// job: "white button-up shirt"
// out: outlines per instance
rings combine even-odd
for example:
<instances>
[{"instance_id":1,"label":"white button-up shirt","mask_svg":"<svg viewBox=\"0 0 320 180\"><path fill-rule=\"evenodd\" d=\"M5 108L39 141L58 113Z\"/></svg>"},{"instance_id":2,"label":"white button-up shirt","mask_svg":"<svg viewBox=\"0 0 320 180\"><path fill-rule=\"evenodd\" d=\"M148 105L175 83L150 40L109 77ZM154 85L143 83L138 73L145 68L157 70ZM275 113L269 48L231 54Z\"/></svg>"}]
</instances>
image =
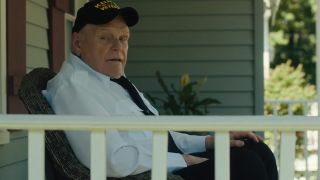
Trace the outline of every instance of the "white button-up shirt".
<instances>
[{"instance_id":1,"label":"white button-up shirt","mask_svg":"<svg viewBox=\"0 0 320 180\"><path fill-rule=\"evenodd\" d=\"M118 116L120 115L143 116L142 110L132 101L126 90L116 83L110 81L109 77L94 70L75 55L71 54L69 59L65 61L59 73L51 80L47 83L47 89L43 93L51 105L56 114L90 115L101 116ZM150 170L152 166L152 133L148 131L141 131L133 132L113 130L108 132L107 141L107 172L109 177L122 177L136 174ZM90 133L83 131L65 131L66 135L77 157L86 167L90 168ZM170 132L178 148L185 154L205 151L205 136L197 136L184 134L176 132ZM170 172L187 166L181 154L168 152L168 171ZM154 114L158 115L158 112L143 96L141 92L140 95L146 105Z\"/></svg>"}]
</instances>

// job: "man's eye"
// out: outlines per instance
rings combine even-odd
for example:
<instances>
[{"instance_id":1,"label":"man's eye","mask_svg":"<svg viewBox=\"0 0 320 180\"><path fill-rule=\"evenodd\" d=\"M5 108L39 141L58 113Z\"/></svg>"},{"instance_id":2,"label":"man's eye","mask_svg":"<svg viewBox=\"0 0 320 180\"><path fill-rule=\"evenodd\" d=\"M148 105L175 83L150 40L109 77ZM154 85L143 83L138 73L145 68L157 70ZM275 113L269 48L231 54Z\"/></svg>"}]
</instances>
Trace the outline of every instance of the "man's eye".
<instances>
[{"instance_id":1,"label":"man's eye","mask_svg":"<svg viewBox=\"0 0 320 180\"><path fill-rule=\"evenodd\" d=\"M100 36L100 38L101 40L110 41L112 38L108 36Z\"/></svg>"},{"instance_id":2,"label":"man's eye","mask_svg":"<svg viewBox=\"0 0 320 180\"><path fill-rule=\"evenodd\" d=\"M120 37L120 41L124 42L128 41L129 38L126 36L122 37Z\"/></svg>"}]
</instances>

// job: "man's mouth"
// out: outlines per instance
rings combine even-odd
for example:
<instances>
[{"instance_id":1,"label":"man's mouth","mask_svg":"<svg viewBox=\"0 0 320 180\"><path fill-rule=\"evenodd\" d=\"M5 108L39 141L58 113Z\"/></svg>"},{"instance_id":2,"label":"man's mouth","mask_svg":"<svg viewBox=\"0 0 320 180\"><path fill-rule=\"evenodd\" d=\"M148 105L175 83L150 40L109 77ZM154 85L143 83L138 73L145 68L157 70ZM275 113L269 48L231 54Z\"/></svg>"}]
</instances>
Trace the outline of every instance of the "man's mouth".
<instances>
[{"instance_id":1,"label":"man's mouth","mask_svg":"<svg viewBox=\"0 0 320 180\"><path fill-rule=\"evenodd\" d=\"M109 59L108 61L117 62L122 62L122 60L120 59L115 59L117 58L113 59Z\"/></svg>"}]
</instances>

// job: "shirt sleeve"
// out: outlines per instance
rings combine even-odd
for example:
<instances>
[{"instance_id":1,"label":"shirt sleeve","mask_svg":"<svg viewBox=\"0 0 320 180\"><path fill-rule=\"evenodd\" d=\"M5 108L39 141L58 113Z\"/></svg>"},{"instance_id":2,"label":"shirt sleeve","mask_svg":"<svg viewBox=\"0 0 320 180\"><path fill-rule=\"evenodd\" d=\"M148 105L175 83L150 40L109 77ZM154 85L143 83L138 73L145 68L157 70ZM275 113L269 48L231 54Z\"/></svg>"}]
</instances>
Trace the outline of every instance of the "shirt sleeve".
<instances>
[{"instance_id":1,"label":"shirt sleeve","mask_svg":"<svg viewBox=\"0 0 320 180\"><path fill-rule=\"evenodd\" d=\"M206 149L205 144L205 140L206 136L189 135L187 134L170 131L172 137L175 143L180 150L185 154L200 152L204 152ZM155 115L159 115L158 111L151 105L147 99L146 100L141 92L140 95L143 99L145 103L148 107Z\"/></svg>"},{"instance_id":2,"label":"shirt sleeve","mask_svg":"<svg viewBox=\"0 0 320 180\"><path fill-rule=\"evenodd\" d=\"M109 177L123 177L140 173L151 170L152 166L152 149L148 149L140 145L139 142L129 141L131 142L126 141L119 131L115 130L109 130L107 136L107 172ZM101 116L110 116L110 114L96 98L96 94L90 93L90 90L86 90L69 84L58 89L50 98L53 109L58 114L94 115ZM82 131L66 131L66 134L71 146L81 163L90 168L90 133ZM187 166L181 154L173 153L168 153L168 171L170 172ZM51 92L45 92L47 98Z\"/></svg>"},{"instance_id":3,"label":"shirt sleeve","mask_svg":"<svg viewBox=\"0 0 320 180\"><path fill-rule=\"evenodd\" d=\"M168 152L168 156L167 167L168 172L171 173L180 169L187 167L187 165L181 154L177 153L172 153Z\"/></svg>"},{"instance_id":4,"label":"shirt sleeve","mask_svg":"<svg viewBox=\"0 0 320 180\"><path fill-rule=\"evenodd\" d=\"M170 133L174 141L177 146L183 153L187 154L206 151L205 142L205 140L206 136L190 135L182 133L171 131L170 132Z\"/></svg>"}]
</instances>

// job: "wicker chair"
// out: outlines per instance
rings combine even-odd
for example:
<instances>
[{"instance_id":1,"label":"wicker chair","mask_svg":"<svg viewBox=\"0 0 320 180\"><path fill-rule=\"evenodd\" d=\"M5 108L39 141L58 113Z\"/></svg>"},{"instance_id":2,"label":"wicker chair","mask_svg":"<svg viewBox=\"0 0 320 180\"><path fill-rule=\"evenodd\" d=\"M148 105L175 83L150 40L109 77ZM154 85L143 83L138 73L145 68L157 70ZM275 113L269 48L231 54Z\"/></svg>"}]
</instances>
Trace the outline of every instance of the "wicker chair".
<instances>
[{"instance_id":1,"label":"wicker chair","mask_svg":"<svg viewBox=\"0 0 320 180\"><path fill-rule=\"evenodd\" d=\"M75 155L63 131L46 131L45 135L46 159L46 180L90 180L90 170L81 164ZM24 104L30 114L54 114L54 112L45 98L40 91L46 88L47 81L54 77L56 74L47 68L36 68L25 76L22 81L19 91L20 98ZM138 175L130 176L123 178L107 178L107 180L147 180L151 179L151 175L150 171ZM168 180L181 180L183 179L179 176L168 174Z\"/></svg>"}]
</instances>

